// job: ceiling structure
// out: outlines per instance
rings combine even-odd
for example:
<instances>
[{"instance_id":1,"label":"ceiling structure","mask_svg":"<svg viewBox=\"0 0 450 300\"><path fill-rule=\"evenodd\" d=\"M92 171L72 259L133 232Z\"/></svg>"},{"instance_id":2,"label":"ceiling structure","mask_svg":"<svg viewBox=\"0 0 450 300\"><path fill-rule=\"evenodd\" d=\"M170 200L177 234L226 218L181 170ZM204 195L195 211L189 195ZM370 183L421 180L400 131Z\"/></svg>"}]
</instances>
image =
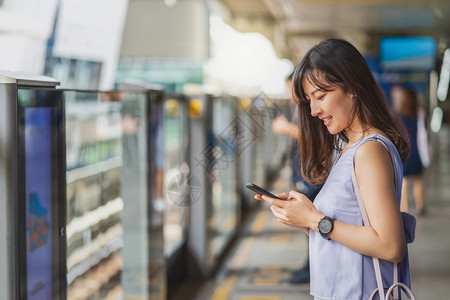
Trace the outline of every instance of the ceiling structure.
<instances>
[{"instance_id":1,"label":"ceiling structure","mask_svg":"<svg viewBox=\"0 0 450 300\"><path fill-rule=\"evenodd\" d=\"M318 0L218 0L230 11L226 22L240 32L260 32L272 41L279 57L291 59L294 63L299 61L306 51L320 40L329 37L337 37L344 38L355 44L362 52L375 54L378 50L378 40L383 36L401 35L408 36L414 35L425 36L434 36L438 45L438 55L442 55L450 43L450 0Z\"/></svg>"}]
</instances>

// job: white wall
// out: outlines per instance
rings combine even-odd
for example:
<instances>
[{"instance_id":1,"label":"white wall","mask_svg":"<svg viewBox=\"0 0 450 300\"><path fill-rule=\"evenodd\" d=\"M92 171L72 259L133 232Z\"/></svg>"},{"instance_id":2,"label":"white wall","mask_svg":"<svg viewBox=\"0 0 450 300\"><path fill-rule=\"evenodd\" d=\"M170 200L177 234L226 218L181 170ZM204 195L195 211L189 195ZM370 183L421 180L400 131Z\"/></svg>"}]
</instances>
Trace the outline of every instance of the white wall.
<instances>
[{"instance_id":1,"label":"white wall","mask_svg":"<svg viewBox=\"0 0 450 300\"><path fill-rule=\"evenodd\" d=\"M0 69L38 74L42 74L45 61L45 52L48 38L51 34L58 0L5 0L0 8Z\"/></svg>"},{"instance_id":2,"label":"white wall","mask_svg":"<svg viewBox=\"0 0 450 300\"><path fill-rule=\"evenodd\" d=\"M0 7L0 69L38 74L43 74L46 56L47 42L53 29L58 2L60 6L57 24L53 55L61 58L88 60L102 63L102 69L100 77L100 89L107 89L113 86L125 19L129 0L5 0Z\"/></svg>"},{"instance_id":3,"label":"white wall","mask_svg":"<svg viewBox=\"0 0 450 300\"><path fill-rule=\"evenodd\" d=\"M128 14L124 31L120 57L166 58L170 57L196 59L206 59L209 55L209 34L208 13L205 0L179 0L171 7L165 5L163 0L134 0L129 3Z\"/></svg>"},{"instance_id":4,"label":"white wall","mask_svg":"<svg viewBox=\"0 0 450 300\"><path fill-rule=\"evenodd\" d=\"M100 77L100 89L108 89L113 87L122 36L123 28L127 11L128 0L62 0L61 5L60 12L58 17L53 55L58 57L79 59L102 62L102 69Z\"/></svg>"}]
</instances>

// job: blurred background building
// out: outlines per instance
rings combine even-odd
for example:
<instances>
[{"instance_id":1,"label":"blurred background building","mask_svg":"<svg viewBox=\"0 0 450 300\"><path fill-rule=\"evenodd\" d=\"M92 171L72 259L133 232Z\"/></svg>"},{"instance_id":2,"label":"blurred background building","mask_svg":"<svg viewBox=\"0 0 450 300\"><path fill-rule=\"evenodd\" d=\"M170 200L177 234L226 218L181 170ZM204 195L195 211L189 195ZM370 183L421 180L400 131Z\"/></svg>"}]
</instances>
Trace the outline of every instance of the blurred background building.
<instances>
[{"instance_id":1,"label":"blurred background building","mask_svg":"<svg viewBox=\"0 0 450 300\"><path fill-rule=\"evenodd\" d=\"M1 0L0 12L1 69L49 75L60 80L63 87L94 88L106 89L123 80L148 82L162 84L167 89L182 91L186 84L195 84L212 91L225 90L237 94L254 94L262 91L272 94L282 94L284 90L283 79L312 45L327 37L342 37L353 43L364 53L376 73L384 80L388 69L425 71L427 79L430 72L435 76L440 72L444 52L448 47L450 22L448 17L449 5L447 0L421 1L409 1L361 0L357 1L261 0L112 0L79 1L71 0ZM431 38L426 60L420 65L403 66L385 65L381 60L390 59L379 45L385 36L418 36ZM399 53L397 59L405 59L414 54L412 48L428 46L405 43L403 49L412 53Z\"/></svg>"}]
</instances>

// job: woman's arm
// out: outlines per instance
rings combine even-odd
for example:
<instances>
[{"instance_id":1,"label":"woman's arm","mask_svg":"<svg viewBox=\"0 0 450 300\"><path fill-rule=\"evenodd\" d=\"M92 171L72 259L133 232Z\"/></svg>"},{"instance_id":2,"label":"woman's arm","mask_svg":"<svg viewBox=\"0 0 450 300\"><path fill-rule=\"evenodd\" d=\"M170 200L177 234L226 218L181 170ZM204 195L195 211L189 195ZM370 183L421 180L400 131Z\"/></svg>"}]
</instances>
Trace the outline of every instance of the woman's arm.
<instances>
[{"instance_id":1,"label":"woman's arm","mask_svg":"<svg viewBox=\"0 0 450 300\"><path fill-rule=\"evenodd\" d=\"M396 196L394 181L394 173L389 153L383 145L375 141L371 141L365 143L359 147L355 155L355 172L358 184L371 226L367 227L356 226L335 222L335 227L330 237L352 249L366 255L380 258L394 262L401 261L406 250L406 244L401 216Z\"/></svg>"},{"instance_id":2,"label":"woman's arm","mask_svg":"<svg viewBox=\"0 0 450 300\"><path fill-rule=\"evenodd\" d=\"M331 233L330 238L357 252L397 263L402 260L406 249L406 245L400 212L396 198L392 165L389 154L382 144L373 141L365 143L358 148L355 158L355 168L356 176L361 193L371 225L369 227L346 224L338 221L334 221L334 228ZM287 200L277 200L263 196L262 200L272 204L272 210L279 221L290 226L318 231L318 222L325 216L316 209L305 195L291 191Z\"/></svg>"}]
</instances>

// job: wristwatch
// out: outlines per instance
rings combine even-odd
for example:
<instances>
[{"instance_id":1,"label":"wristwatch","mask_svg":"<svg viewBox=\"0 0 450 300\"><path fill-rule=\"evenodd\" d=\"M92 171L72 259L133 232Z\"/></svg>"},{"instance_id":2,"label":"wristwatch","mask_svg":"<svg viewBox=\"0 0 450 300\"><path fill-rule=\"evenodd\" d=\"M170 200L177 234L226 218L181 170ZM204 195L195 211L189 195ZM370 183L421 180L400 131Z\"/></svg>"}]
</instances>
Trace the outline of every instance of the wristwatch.
<instances>
[{"instance_id":1,"label":"wristwatch","mask_svg":"<svg viewBox=\"0 0 450 300\"><path fill-rule=\"evenodd\" d=\"M318 224L318 228L321 235L324 239L329 240L330 240L329 234L330 235L334 227L334 219L333 219L326 216L320 220Z\"/></svg>"}]
</instances>

